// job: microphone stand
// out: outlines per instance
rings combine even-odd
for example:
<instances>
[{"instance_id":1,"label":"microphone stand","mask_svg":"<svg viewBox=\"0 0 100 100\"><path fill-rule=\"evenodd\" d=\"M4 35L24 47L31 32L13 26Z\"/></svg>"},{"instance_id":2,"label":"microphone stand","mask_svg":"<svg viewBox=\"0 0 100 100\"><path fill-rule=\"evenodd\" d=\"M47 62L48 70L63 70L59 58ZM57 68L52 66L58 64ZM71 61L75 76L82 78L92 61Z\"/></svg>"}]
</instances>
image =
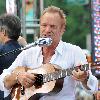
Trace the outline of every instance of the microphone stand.
<instances>
[{"instance_id":1,"label":"microphone stand","mask_svg":"<svg viewBox=\"0 0 100 100\"><path fill-rule=\"evenodd\" d=\"M0 55L0 57L7 55L11 53L14 53L18 51L22 51L28 49L37 45L42 46L47 46L51 45L52 41L52 39L50 38L39 38L38 40L25 46L26 47L18 48L16 49L8 52Z\"/></svg>"}]
</instances>

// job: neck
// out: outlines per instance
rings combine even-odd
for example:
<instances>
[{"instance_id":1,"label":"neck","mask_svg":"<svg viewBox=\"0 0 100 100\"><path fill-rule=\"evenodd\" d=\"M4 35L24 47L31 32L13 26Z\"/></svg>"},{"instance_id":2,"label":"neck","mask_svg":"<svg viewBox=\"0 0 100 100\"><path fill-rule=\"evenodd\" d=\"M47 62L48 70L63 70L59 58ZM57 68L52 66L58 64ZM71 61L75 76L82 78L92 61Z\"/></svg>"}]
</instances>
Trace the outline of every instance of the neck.
<instances>
[{"instance_id":1,"label":"neck","mask_svg":"<svg viewBox=\"0 0 100 100\"><path fill-rule=\"evenodd\" d=\"M43 54L50 55L51 53L51 55L55 53L55 50L59 43L60 42L53 42L50 46L44 47L42 48L43 52Z\"/></svg>"},{"instance_id":2,"label":"neck","mask_svg":"<svg viewBox=\"0 0 100 100\"><path fill-rule=\"evenodd\" d=\"M54 54L55 53L55 49L50 47L43 47L42 50L43 59L43 63L49 63L50 61L50 60Z\"/></svg>"},{"instance_id":3,"label":"neck","mask_svg":"<svg viewBox=\"0 0 100 100\"><path fill-rule=\"evenodd\" d=\"M42 47L43 62L45 63L49 62L52 57L55 53L55 50L59 42L54 44L53 42L50 46L44 47Z\"/></svg>"},{"instance_id":4,"label":"neck","mask_svg":"<svg viewBox=\"0 0 100 100\"><path fill-rule=\"evenodd\" d=\"M42 48L43 56L52 56L55 52L56 47L52 47L51 46L47 47L44 47Z\"/></svg>"}]
</instances>

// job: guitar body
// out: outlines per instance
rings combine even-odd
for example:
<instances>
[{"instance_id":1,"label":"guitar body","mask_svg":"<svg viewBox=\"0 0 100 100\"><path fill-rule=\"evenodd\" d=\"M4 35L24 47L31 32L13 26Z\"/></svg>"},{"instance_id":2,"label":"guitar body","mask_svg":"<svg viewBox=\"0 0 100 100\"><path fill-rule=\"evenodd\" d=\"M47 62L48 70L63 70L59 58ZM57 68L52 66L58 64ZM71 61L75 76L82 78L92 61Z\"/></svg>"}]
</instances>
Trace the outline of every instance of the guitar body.
<instances>
[{"instance_id":1,"label":"guitar body","mask_svg":"<svg viewBox=\"0 0 100 100\"><path fill-rule=\"evenodd\" d=\"M14 94L17 94L11 98L13 99L11 100L39 100L42 96L47 95L53 95L58 92L62 90L64 79L62 78L60 79L44 83L42 86L37 88L37 87L33 85L33 86L29 88L25 88L24 93L24 95L22 95L21 90L21 85L18 86L17 84L17 87L13 88ZM35 74L33 73L38 74L46 74L54 72L60 69L57 69L58 66L56 65L49 64L45 64L43 65L38 68L33 70L30 69L26 72L31 73L32 73Z\"/></svg>"}]
</instances>

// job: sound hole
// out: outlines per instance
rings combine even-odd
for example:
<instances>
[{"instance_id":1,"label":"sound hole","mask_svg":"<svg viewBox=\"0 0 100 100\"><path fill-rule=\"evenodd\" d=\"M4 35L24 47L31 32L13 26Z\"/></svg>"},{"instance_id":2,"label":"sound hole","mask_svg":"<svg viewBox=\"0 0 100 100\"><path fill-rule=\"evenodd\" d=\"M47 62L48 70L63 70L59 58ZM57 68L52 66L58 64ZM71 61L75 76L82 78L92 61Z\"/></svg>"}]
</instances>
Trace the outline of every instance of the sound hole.
<instances>
[{"instance_id":1,"label":"sound hole","mask_svg":"<svg viewBox=\"0 0 100 100\"><path fill-rule=\"evenodd\" d=\"M43 84L43 75L41 74L36 74L36 80L34 84L34 85L36 88L40 88Z\"/></svg>"}]
</instances>

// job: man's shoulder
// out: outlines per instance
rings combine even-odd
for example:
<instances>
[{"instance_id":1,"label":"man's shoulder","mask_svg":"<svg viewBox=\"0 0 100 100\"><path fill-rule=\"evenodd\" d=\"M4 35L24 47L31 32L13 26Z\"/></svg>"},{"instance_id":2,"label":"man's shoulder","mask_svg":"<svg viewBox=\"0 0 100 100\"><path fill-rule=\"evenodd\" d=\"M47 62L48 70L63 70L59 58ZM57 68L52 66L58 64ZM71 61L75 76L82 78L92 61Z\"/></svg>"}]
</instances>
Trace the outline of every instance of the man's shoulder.
<instances>
[{"instance_id":1,"label":"man's shoulder","mask_svg":"<svg viewBox=\"0 0 100 100\"><path fill-rule=\"evenodd\" d=\"M23 52L28 53L35 53L41 51L41 47L37 46L33 47L31 47L25 50L23 50Z\"/></svg>"},{"instance_id":2,"label":"man's shoulder","mask_svg":"<svg viewBox=\"0 0 100 100\"><path fill-rule=\"evenodd\" d=\"M82 49L80 47L74 44L70 43L63 42L63 46L65 46L68 50L68 48L71 49L75 50L78 49Z\"/></svg>"}]
</instances>

